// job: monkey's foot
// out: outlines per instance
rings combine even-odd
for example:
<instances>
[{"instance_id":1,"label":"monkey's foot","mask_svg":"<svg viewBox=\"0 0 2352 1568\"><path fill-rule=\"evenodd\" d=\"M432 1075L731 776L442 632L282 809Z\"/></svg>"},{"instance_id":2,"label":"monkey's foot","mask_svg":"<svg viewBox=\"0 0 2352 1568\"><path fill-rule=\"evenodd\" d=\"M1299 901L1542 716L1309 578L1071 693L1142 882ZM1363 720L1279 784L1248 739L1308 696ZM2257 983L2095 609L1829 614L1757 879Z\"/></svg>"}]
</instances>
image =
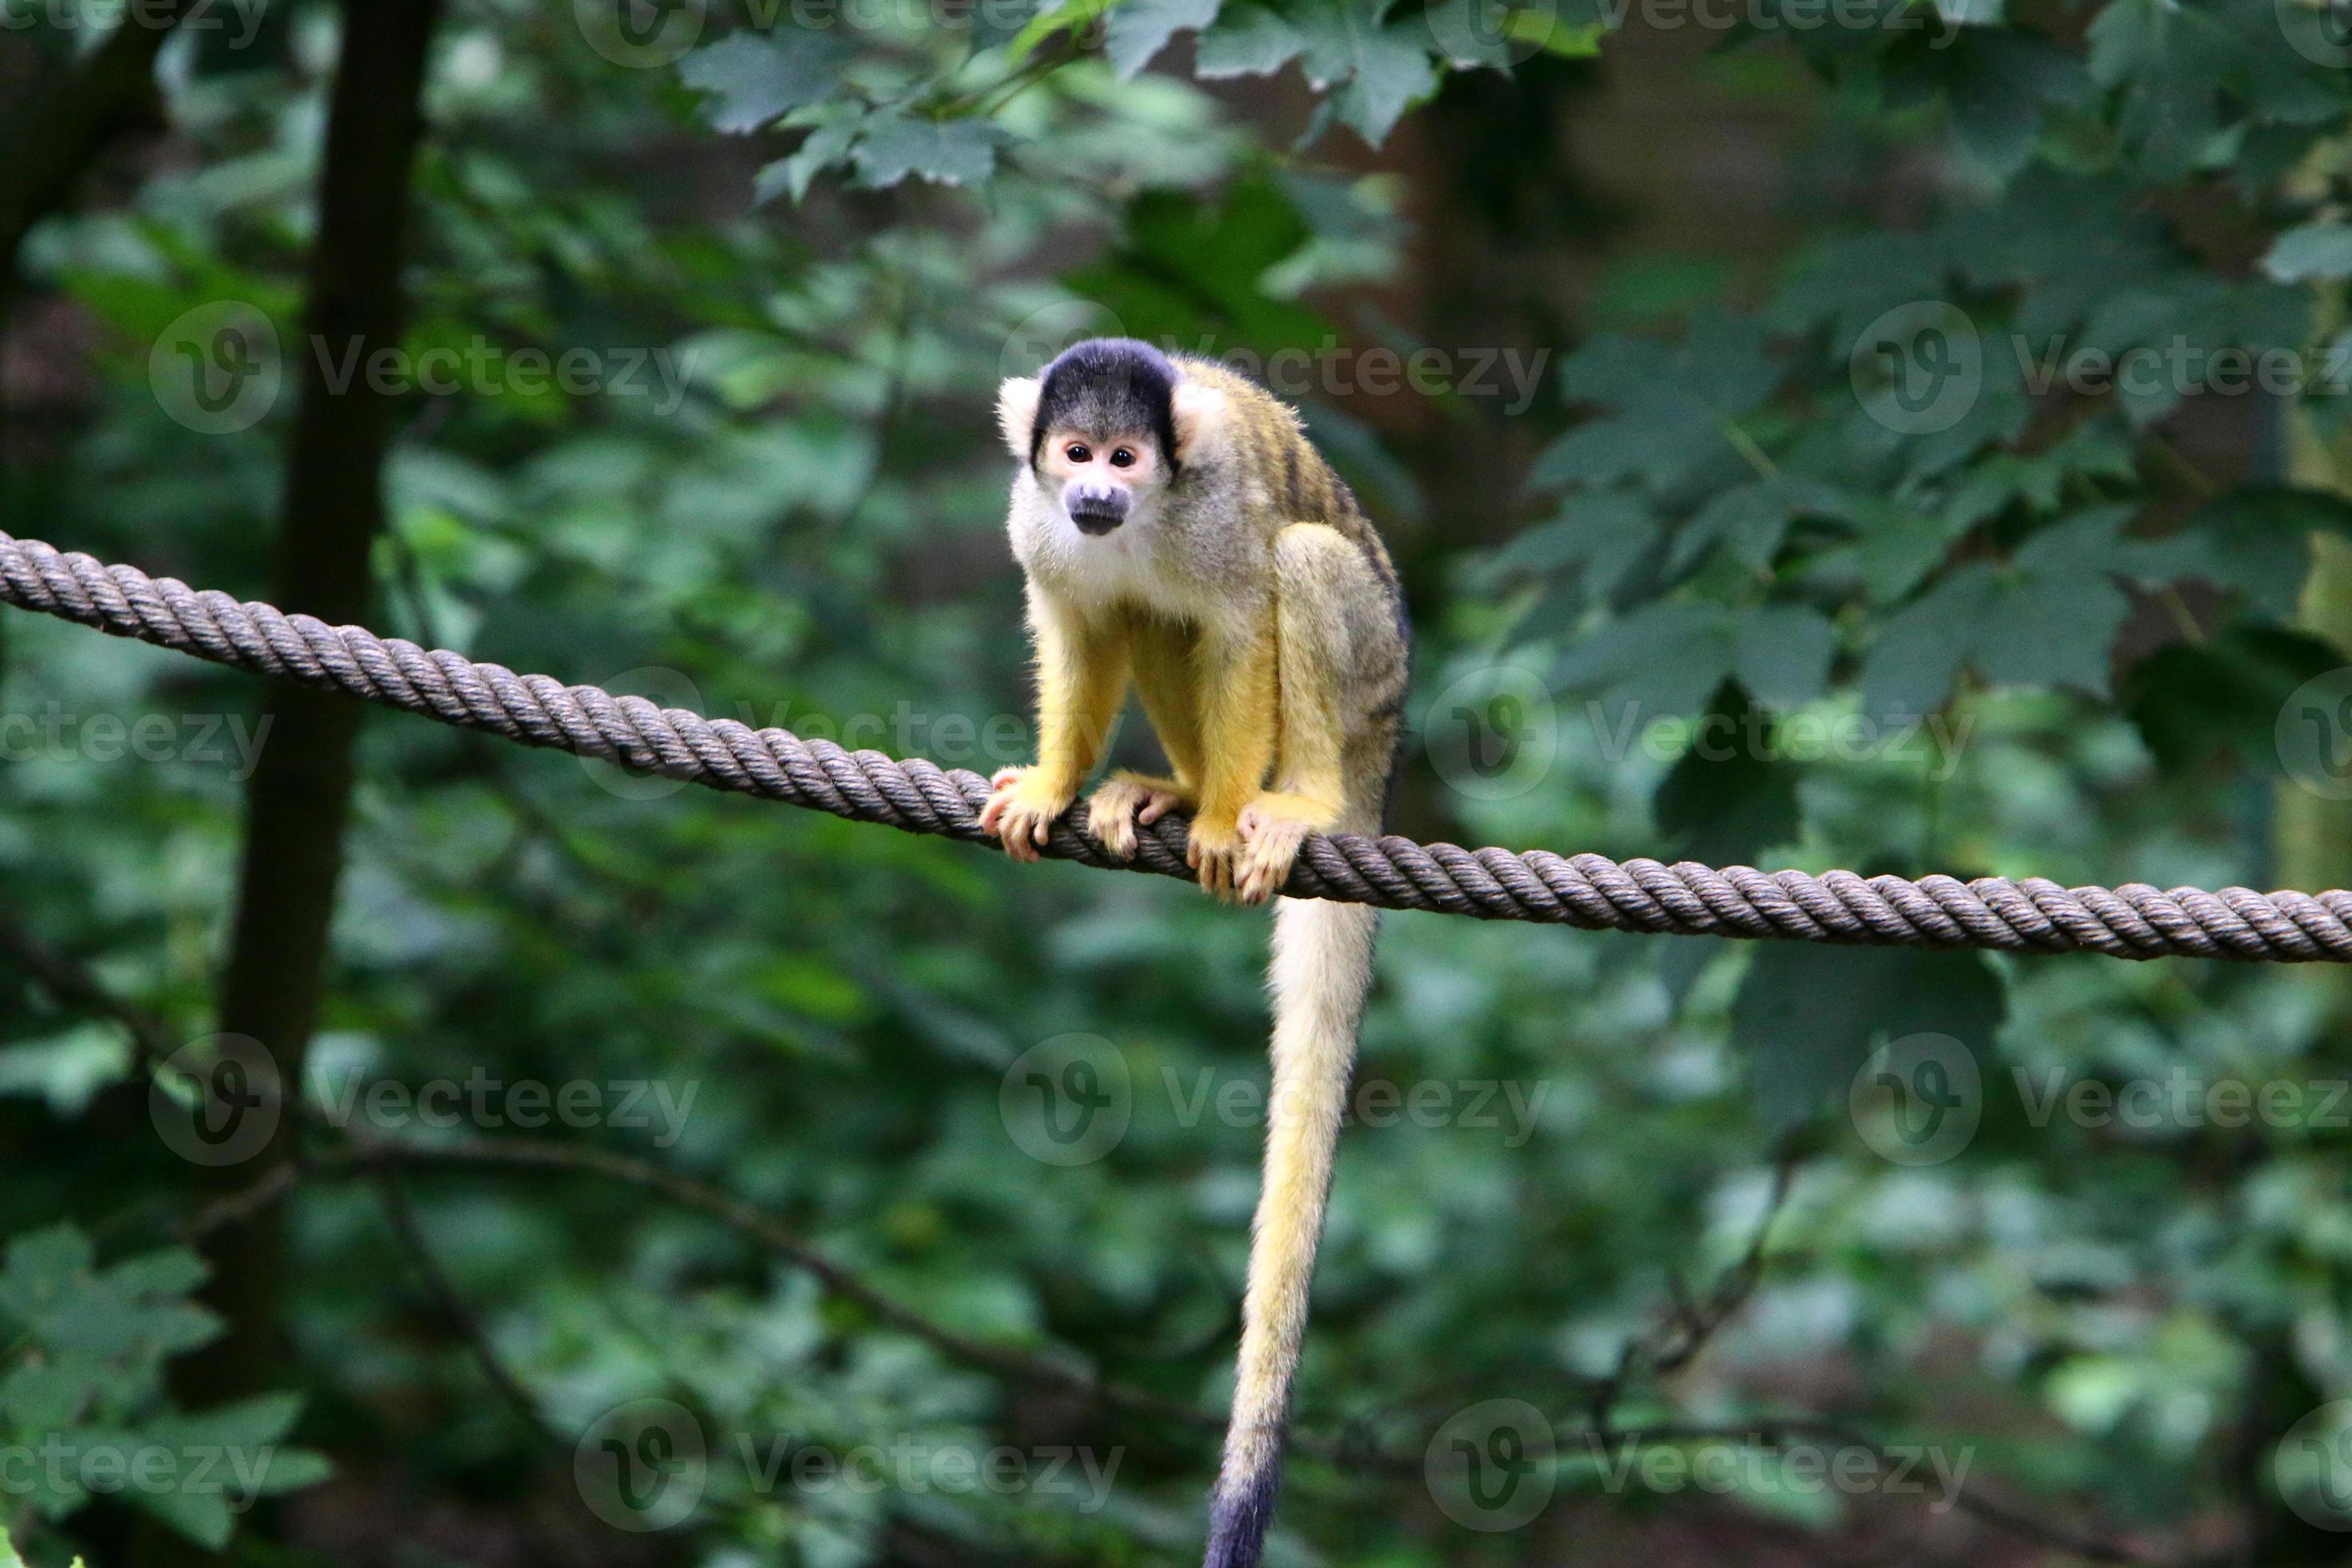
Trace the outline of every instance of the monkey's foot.
<instances>
[{"instance_id":1,"label":"monkey's foot","mask_svg":"<svg viewBox=\"0 0 2352 1568\"><path fill-rule=\"evenodd\" d=\"M1186 858L1204 891L1230 902L1238 900L1236 875L1244 844L1236 826L1229 819L1222 823L1196 815L1190 826Z\"/></svg>"},{"instance_id":2,"label":"monkey's foot","mask_svg":"<svg viewBox=\"0 0 2352 1568\"><path fill-rule=\"evenodd\" d=\"M1265 901L1283 887L1306 837L1316 828L1318 815L1271 795L1252 803L1242 814L1237 824L1242 845L1234 877L1234 896L1240 903L1255 904Z\"/></svg>"},{"instance_id":3,"label":"monkey's foot","mask_svg":"<svg viewBox=\"0 0 2352 1568\"><path fill-rule=\"evenodd\" d=\"M1170 811L1189 805L1188 798L1171 781L1122 772L1112 775L1088 797L1088 828L1091 835L1109 854L1122 860L1132 859L1137 848L1137 826L1150 826Z\"/></svg>"},{"instance_id":4,"label":"monkey's foot","mask_svg":"<svg viewBox=\"0 0 2352 1568\"><path fill-rule=\"evenodd\" d=\"M999 837L1008 856L1016 861L1034 862L1041 858L1041 849L1048 842L1052 824L1068 807L1073 795L1045 788L1034 768L1006 767L992 777L992 793L981 810L980 824L984 831Z\"/></svg>"}]
</instances>

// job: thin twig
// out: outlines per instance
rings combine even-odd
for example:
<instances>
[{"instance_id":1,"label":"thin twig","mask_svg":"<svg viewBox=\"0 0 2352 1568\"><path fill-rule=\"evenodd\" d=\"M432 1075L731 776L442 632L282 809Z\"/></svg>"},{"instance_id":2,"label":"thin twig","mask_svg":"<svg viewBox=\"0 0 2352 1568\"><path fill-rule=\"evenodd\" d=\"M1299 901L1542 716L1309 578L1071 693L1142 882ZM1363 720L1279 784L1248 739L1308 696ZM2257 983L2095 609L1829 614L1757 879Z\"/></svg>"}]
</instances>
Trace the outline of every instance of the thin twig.
<instances>
[{"instance_id":1,"label":"thin twig","mask_svg":"<svg viewBox=\"0 0 2352 1568\"><path fill-rule=\"evenodd\" d=\"M14 918L0 913L0 952L14 960L32 980L59 1004L102 1016L123 1026L131 1037L134 1051L133 1070L142 1078L176 1051L183 1042L161 1017L107 986L88 966L42 940Z\"/></svg>"},{"instance_id":2,"label":"thin twig","mask_svg":"<svg viewBox=\"0 0 2352 1568\"><path fill-rule=\"evenodd\" d=\"M485 1377L533 1431L552 1447L572 1446L544 1417L532 1395L499 1354L487 1331L435 1255L408 1200L394 1162L367 1162L378 1199L389 1225L426 1289L455 1332L467 1343Z\"/></svg>"}]
</instances>

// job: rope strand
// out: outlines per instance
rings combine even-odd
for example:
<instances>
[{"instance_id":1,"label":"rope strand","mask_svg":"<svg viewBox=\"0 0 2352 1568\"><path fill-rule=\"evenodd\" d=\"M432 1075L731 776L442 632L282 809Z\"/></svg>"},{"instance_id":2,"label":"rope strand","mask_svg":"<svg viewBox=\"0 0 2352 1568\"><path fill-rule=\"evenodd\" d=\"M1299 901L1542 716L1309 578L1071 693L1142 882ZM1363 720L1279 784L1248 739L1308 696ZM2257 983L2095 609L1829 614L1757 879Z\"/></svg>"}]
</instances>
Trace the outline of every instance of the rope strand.
<instances>
[{"instance_id":1,"label":"rope strand","mask_svg":"<svg viewBox=\"0 0 2352 1568\"><path fill-rule=\"evenodd\" d=\"M1864 877L1675 862L1421 844L1402 837L1312 836L1283 891L1389 908L1642 932L2026 952L2094 952L2128 960L2182 955L2263 962L2352 962L2352 893L2159 889L2142 883L2068 889L2045 879ZM720 720L499 667L280 610L0 533L0 601L254 673L293 680L523 743L593 756L677 779L966 842L992 842L977 824L991 786L979 773ZM1055 825L1045 854L1097 868L1139 870L1190 881L1183 820L1171 816L1139 831L1133 861L1113 859L1085 832L1083 805Z\"/></svg>"}]
</instances>

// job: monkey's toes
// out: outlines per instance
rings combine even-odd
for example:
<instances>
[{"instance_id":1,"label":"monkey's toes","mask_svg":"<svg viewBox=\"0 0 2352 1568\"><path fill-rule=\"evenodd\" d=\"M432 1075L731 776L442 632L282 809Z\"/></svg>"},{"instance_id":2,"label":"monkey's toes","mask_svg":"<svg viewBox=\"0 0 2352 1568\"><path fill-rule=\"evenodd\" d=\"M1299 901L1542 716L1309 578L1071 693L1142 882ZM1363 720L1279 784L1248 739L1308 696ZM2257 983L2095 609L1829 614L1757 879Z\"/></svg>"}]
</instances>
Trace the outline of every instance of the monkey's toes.
<instances>
[{"instance_id":1,"label":"monkey's toes","mask_svg":"<svg viewBox=\"0 0 2352 1568\"><path fill-rule=\"evenodd\" d=\"M1136 820L1148 797L1145 790L1125 781L1114 779L1104 784L1090 796L1088 805L1088 831L1108 853L1121 860L1132 858L1137 849Z\"/></svg>"},{"instance_id":2,"label":"monkey's toes","mask_svg":"<svg viewBox=\"0 0 2352 1568\"><path fill-rule=\"evenodd\" d=\"M1305 823L1253 808L1245 810L1239 824L1243 841L1235 879L1235 895L1241 902L1254 904L1265 901L1282 888L1309 830Z\"/></svg>"}]
</instances>

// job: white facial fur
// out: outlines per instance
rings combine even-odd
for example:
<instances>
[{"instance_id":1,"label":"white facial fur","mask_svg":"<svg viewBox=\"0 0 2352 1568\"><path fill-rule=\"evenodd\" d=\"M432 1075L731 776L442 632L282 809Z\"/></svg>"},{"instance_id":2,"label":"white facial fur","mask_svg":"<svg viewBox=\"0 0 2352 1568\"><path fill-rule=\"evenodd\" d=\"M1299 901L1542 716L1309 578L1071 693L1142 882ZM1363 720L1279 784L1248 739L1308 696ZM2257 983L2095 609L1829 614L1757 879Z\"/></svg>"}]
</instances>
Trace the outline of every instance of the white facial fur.
<instances>
[{"instance_id":1,"label":"white facial fur","mask_svg":"<svg viewBox=\"0 0 2352 1568\"><path fill-rule=\"evenodd\" d=\"M1009 378L999 390L998 418L1007 447L1018 460L1008 523L1015 555L1036 583L1084 606L1107 608L1124 604L1181 618L1203 619L1223 614L1234 600L1224 571L1239 541L1231 536L1238 500L1229 494L1235 477L1222 458L1229 403L1222 389L1180 380L1171 409L1177 439L1176 470L1164 463L1150 433L1108 441L1052 430L1031 464L1032 439L1041 385L1035 378ZM1073 479L1080 475L1100 483L1124 483L1130 500L1121 525L1102 532L1084 532L1071 518L1068 502ZM1124 446L1134 460L1122 468L1108 461ZM1085 460L1073 458L1072 445L1086 448Z\"/></svg>"}]
</instances>

